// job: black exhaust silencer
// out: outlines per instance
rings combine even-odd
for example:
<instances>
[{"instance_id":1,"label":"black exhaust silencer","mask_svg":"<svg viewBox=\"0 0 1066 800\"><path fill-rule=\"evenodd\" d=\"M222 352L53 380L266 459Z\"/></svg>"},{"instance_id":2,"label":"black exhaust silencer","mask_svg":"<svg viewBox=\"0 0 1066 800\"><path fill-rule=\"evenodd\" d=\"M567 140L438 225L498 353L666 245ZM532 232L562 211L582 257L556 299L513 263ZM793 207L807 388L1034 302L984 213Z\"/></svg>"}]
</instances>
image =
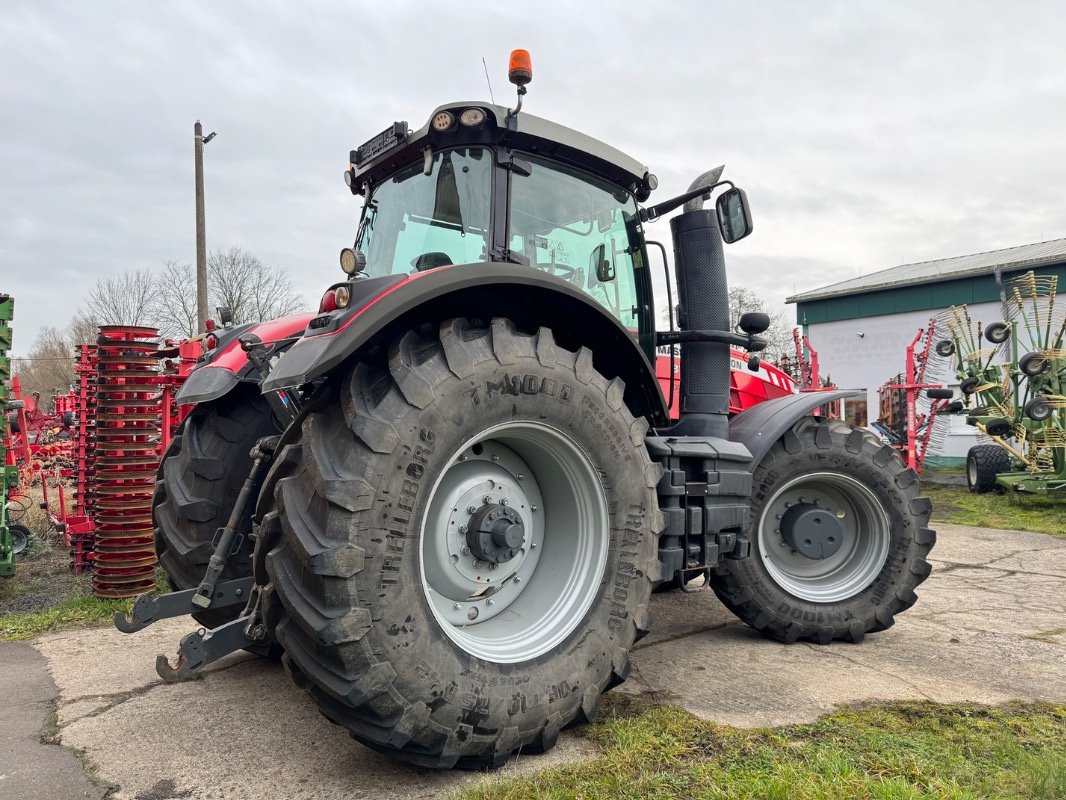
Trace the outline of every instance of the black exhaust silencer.
<instances>
[{"instance_id":1,"label":"black exhaust silencer","mask_svg":"<svg viewBox=\"0 0 1066 800\"><path fill-rule=\"evenodd\" d=\"M679 298L679 326L681 330L730 331L728 291L722 241L714 211L699 209L686 211L670 220ZM680 422L669 430L669 435L708 436L728 438L728 415L730 376L730 352L728 344L713 342L682 342L681 349Z\"/></svg>"}]
</instances>

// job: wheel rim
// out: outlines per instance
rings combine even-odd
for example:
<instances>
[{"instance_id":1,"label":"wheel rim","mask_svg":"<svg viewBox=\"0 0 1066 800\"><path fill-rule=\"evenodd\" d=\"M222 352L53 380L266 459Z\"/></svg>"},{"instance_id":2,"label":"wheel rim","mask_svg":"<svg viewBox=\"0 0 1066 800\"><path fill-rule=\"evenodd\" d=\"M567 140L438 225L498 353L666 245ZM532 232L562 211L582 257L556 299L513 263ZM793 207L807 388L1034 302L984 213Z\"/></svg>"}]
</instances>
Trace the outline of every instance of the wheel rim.
<instances>
[{"instance_id":1,"label":"wheel rim","mask_svg":"<svg viewBox=\"0 0 1066 800\"><path fill-rule=\"evenodd\" d=\"M531 660L562 643L582 620L598 594L606 563L610 535L607 502L596 468L581 447L563 433L541 422L512 422L490 428L464 444L451 458L433 488L421 530L420 561L423 590L434 616L444 633L464 651L482 659L503 664ZM498 513L498 525L506 518L514 522L522 536L514 535L513 557L509 557L511 545L472 540L470 530L492 513Z\"/></svg>"},{"instance_id":2,"label":"wheel rim","mask_svg":"<svg viewBox=\"0 0 1066 800\"><path fill-rule=\"evenodd\" d=\"M799 598L815 602L828 603L845 600L859 593L875 580L886 562L890 546L891 530L887 513L872 491L854 478L839 473L821 472L797 477L780 487L768 501L759 519L758 542L763 565L781 588ZM797 551L786 541L779 526L790 510L805 505L810 508L827 511L837 520L841 538L832 554L824 558L810 558Z\"/></svg>"},{"instance_id":3,"label":"wheel rim","mask_svg":"<svg viewBox=\"0 0 1066 800\"><path fill-rule=\"evenodd\" d=\"M971 457L967 461L966 469L968 482L970 487L976 487L978 483L978 476L976 459Z\"/></svg>"},{"instance_id":4,"label":"wheel rim","mask_svg":"<svg viewBox=\"0 0 1066 800\"><path fill-rule=\"evenodd\" d=\"M18 555L25 551L28 545L28 537L23 531L19 530L12 526L9 530L11 538L13 555Z\"/></svg>"}]
</instances>

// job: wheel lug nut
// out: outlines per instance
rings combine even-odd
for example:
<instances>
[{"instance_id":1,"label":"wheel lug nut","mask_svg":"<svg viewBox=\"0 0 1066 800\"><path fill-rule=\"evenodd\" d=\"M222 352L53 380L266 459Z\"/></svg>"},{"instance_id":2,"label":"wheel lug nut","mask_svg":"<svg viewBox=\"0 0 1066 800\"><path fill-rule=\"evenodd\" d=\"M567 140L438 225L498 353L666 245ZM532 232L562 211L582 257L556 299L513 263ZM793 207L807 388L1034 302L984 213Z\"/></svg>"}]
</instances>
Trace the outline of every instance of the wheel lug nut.
<instances>
[{"instance_id":1,"label":"wheel lug nut","mask_svg":"<svg viewBox=\"0 0 1066 800\"><path fill-rule=\"evenodd\" d=\"M521 577L516 575L513 580L515 584L517 584L521 583Z\"/></svg>"},{"instance_id":2,"label":"wheel lug nut","mask_svg":"<svg viewBox=\"0 0 1066 800\"><path fill-rule=\"evenodd\" d=\"M465 534L468 532L469 528L467 525L461 525L458 529L460 533Z\"/></svg>"},{"instance_id":3,"label":"wheel lug nut","mask_svg":"<svg viewBox=\"0 0 1066 800\"><path fill-rule=\"evenodd\" d=\"M516 479L519 480L523 480L525 476L521 473L517 473L516 475Z\"/></svg>"},{"instance_id":4,"label":"wheel lug nut","mask_svg":"<svg viewBox=\"0 0 1066 800\"><path fill-rule=\"evenodd\" d=\"M453 607L454 610L461 610L462 607L461 604L457 603L455 603Z\"/></svg>"},{"instance_id":5,"label":"wheel lug nut","mask_svg":"<svg viewBox=\"0 0 1066 800\"><path fill-rule=\"evenodd\" d=\"M506 506L508 505L508 501L506 497L501 497L500 501L500 505L502 506Z\"/></svg>"},{"instance_id":6,"label":"wheel lug nut","mask_svg":"<svg viewBox=\"0 0 1066 800\"><path fill-rule=\"evenodd\" d=\"M464 546L461 550L461 554L464 555L469 555L471 551L469 547L468 546Z\"/></svg>"},{"instance_id":7,"label":"wheel lug nut","mask_svg":"<svg viewBox=\"0 0 1066 800\"><path fill-rule=\"evenodd\" d=\"M534 542L530 544L530 549L533 550L537 549L538 546L536 542Z\"/></svg>"},{"instance_id":8,"label":"wheel lug nut","mask_svg":"<svg viewBox=\"0 0 1066 800\"><path fill-rule=\"evenodd\" d=\"M531 512L537 512L538 510L538 506L534 505L532 505L530 506Z\"/></svg>"},{"instance_id":9,"label":"wheel lug nut","mask_svg":"<svg viewBox=\"0 0 1066 800\"><path fill-rule=\"evenodd\" d=\"M493 501L492 500L491 496L487 495L486 494L483 498L483 502L487 504L491 503Z\"/></svg>"},{"instance_id":10,"label":"wheel lug nut","mask_svg":"<svg viewBox=\"0 0 1066 800\"><path fill-rule=\"evenodd\" d=\"M486 603L489 606L494 606L495 602L493 599L488 599Z\"/></svg>"},{"instance_id":11,"label":"wheel lug nut","mask_svg":"<svg viewBox=\"0 0 1066 800\"><path fill-rule=\"evenodd\" d=\"M491 458L492 461L497 463L500 461L500 457L497 455L492 455Z\"/></svg>"},{"instance_id":12,"label":"wheel lug nut","mask_svg":"<svg viewBox=\"0 0 1066 800\"><path fill-rule=\"evenodd\" d=\"M467 512L468 514L472 514L476 513L478 507L471 505L467 507Z\"/></svg>"}]
</instances>

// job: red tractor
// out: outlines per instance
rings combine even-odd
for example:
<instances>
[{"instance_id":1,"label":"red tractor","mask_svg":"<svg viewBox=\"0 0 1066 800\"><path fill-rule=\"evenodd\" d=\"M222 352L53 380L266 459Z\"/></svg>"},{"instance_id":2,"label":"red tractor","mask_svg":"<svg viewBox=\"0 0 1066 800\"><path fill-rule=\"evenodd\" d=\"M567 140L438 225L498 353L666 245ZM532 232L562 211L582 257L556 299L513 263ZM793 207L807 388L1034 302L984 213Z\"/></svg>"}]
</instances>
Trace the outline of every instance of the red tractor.
<instances>
[{"instance_id":1,"label":"red tractor","mask_svg":"<svg viewBox=\"0 0 1066 800\"><path fill-rule=\"evenodd\" d=\"M748 236L753 226L745 194L714 169L679 197L645 206L658 181L641 163L586 135L520 111L530 71L519 54L510 74L520 94L514 110L481 101L443 104L416 130L398 121L352 152L345 182L365 202L354 244L340 255L346 278L327 289L316 314L217 330L177 401L197 404L162 460L154 503L159 558L177 593L140 599L116 624L130 632L160 618L189 612L206 627L183 638L175 667L161 655L157 667L166 680L180 679L238 647L276 654L325 715L370 747L431 767L496 765L515 753L548 750L564 725L594 716L601 693L627 679L632 644L648 632L650 595L657 586L694 587L701 578L746 623L780 641L859 641L914 604L935 536L914 473L870 433L811 413L850 392L789 393L729 416L731 346L756 367L766 315L749 314L731 331L722 245ZM670 222L679 299L677 328L655 331L649 249L642 224L685 206ZM654 367L657 347L680 345L679 420L673 421ZM702 202L720 190L711 211Z\"/></svg>"}]
</instances>

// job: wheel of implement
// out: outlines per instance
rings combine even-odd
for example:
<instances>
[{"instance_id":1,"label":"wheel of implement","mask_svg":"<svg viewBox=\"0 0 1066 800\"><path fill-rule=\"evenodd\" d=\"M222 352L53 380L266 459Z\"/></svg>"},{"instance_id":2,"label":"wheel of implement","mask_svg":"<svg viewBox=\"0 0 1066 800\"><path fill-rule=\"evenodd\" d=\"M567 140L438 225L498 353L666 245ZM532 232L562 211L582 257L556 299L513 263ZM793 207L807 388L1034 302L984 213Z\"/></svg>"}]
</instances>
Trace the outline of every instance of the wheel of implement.
<instances>
[{"instance_id":1,"label":"wheel of implement","mask_svg":"<svg viewBox=\"0 0 1066 800\"><path fill-rule=\"evenodd\" d=\"M960 389L964 395L968 395L973 394L981 383L979 378L971 376L964 379L960 382Z\"/></svg>"},{"instance_id":2,"label":"wheel of implement","mask_svg":"<svg viewBox=\"0 0 1066 800\"><path fill-rule=\"evenodd\" d=\"M955 344L950 340L939 340L935 346L935 352L942 357L948 357L954 354L955 350Z\"/></svg>"},{"instance_id":3,"label":"wheel of implement","mask_svg":"<svg viewBox=\"0 0 1066 800\"><path fill-rule=\"evenodd\" d=\"M1045 421L1051 417L1054 409L1047 397L1042 395L1037 395L1026 402L1023 408L1023 412L1029 419L1039 422Z\"/></svg>"},{"instance_id":4,"label":"wheel of implement","mask_svg":"<svg viewBox=\"0 0 1066 800\"><path fill-rule=\"evenodd\" d=\"M881 631L893 625L895 615L911 607L917 599L915 589L931 572L926 557L935 542L935 532L927 528L931 504L919 494L916 474L902 464L895 450L867 432L836 421L822 422L806 417L780 439L755 469L749 529L752 549L751 558L724 561L712 577L712 587L724 604L747 624L782 642L802 640L826 644L837 638L857 643L868 633Z\"/></svg>"},{"instance_id":5,"label":"wheel of implement","mask_svg":"<svg viewBox=\"0 0 1066 800\"><path fill-rule=\"evenodd\" d=\"M998 474L1011 471L1012 465L1010 456L1001 446L991 444L973 446L968 452L966 463L966 475L968 488L971 493L980 494L1002 490L996 480Z\"/></svg>"},{"instance_id":6,"label":"wheel of implement","mask_svg":"<svg viewBox=\"0 0 1066 800\"><path fill-rule=\"evenodd\" d=\"M926 394L929 399L946 399L950 400L954 394L952 389L948 388L932 388L927 390Z\"/></svg>"},{"instance_id":7,"label":"wheel of implement","mask_svg":"<svg viewBox=\"0 0 1066 800\"><path fill-rule=\"evenodd\" d=\"M658 576L657 533L662 527L655 491L659 469L650 462L644 443L647 423L632 416L623 402L623 383L597 374L588 348L571 353L556 344L550 330L522 334L507 319L496 319L486 328L460 320L401 336L377 362L356 364L319 398L272 468L260 499L256 581L267 580L265 622L286 651L282 661L327 717L372 748L427 767L478 767L502 763L514 751L537 752L552 747L562 726L594 715L601 693L626 679L630 646L645 630L652 582Z\"/></svg>"},{"instance_id":8,"label":"wheel of implement","mask_svg":"<svg viewBox=\"0 0 1066 800\"><path fill-rule=\"evenodd\" d=\"M19 524L11 524L8 528L12 544L12 551L13 555L21 555L27 548L32 534L30 530L24 526Z\"/></svg>"},{"instance_id":9,"label":"wheel of implement","mask_svg":"<svg viewBox=\"0 0 1066 800\"><path fill-rule=\"evenodd\" d=\"M989 324L985 329L984 334L985 339L991 343L998 344L1002 343L1008 340L1010 336L1010 326L1002 321Z\"/></svg>"},{"instance_id":10,"label":"wheel of implement","mask_svg":"<svg viewBox=\"0 0 1066 800\"><path fill-rule=\"evenodd\" d=\"M197 406L174 437L160 464L153 499L153 518L158 559L174 590L198 587L213 551L212 542L218 529L224 526L251 466L250 452L259 438L277 433L277 428L267 404L255 387L242 385L221 399ZM232 554L220 578L224 580L250 576L253 544L250 539L252 502L238 530L242 535L237 551ZM243 610L241 605L196 611L192 616L204 626L215 627L233 619Z\"/></svg>"},{"instance_id":11,"label":"wheel of implement","mask_svg":"<svg viewBox=\"0 0 1066 800\"><path fill-rule=\"evenodd\" d=\"M985 432L990 436L1002 437L1010 435L1013 429L1011 421L1005 418L1000 417L992 419L985 423Z\"/></svg>"},{"instance_id":12,"label":"wheel of implement","mask_svg":"<svg viewBox=\"0 0 1066 800\"><path fill-rule=\"evenodd\" d=\"M958 413L964 410L965 406L963 402L958 400L952 402L948 404L943 408L943 412L948 413Z\"/></svg>"},{"instance_id":13,"label":"wheel of implement","mask_svg":"<svg viewBox=\"0 0 1066 800\"><path fill-rule=\"evenodd\" d=\"M1042 374L1048 370L1049 366L1049 362L1045 354L1041 351L1032 351L1021 356L1018 363L1019 369L1026 375L1030 377L1035 377Z\"/></svg>"}]
</instances>

